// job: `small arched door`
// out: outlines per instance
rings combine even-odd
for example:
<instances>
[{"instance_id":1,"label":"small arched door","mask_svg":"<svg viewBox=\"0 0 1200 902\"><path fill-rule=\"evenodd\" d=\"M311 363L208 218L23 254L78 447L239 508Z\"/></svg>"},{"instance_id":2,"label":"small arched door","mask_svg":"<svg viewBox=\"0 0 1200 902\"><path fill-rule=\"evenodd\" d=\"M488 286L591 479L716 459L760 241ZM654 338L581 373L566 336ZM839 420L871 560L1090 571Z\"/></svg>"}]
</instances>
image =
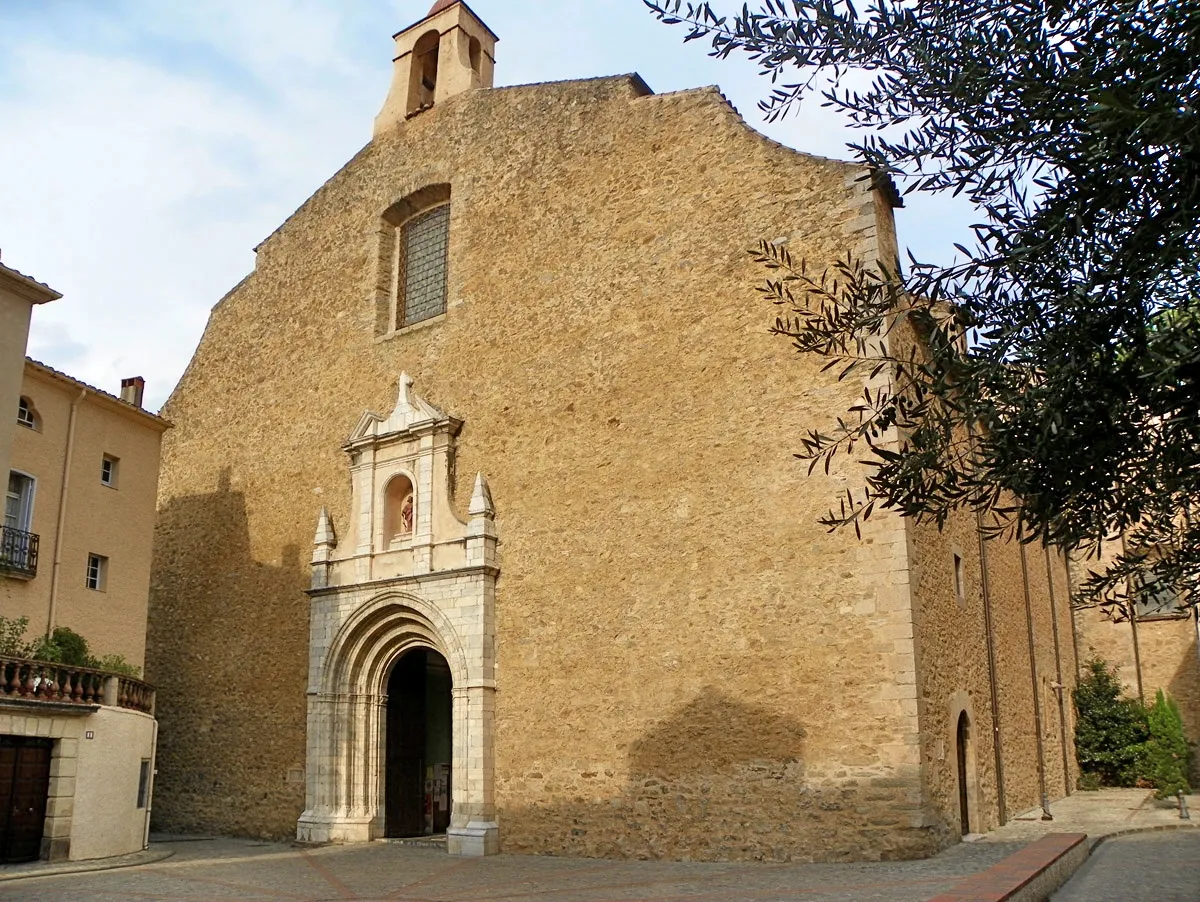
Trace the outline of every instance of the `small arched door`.
<instances>
[{"instance_id":1,"label":"small arched door","mask_svg":"<svg viewBox=\"0 0 1200 902\"><path fill-rule=\"evenodd\" d=\"M444 834L450 823L452 788L452 685L450 669L444 657L432 649L418 648L405 653L394 663L387 685L387 704L385 774L385 835L389 837L412 837Z\"/></svg>"},{"instance_id":2,"label":"small arched door","mask_svg":"<svg viewBox=\"0 0 1200 902\"><path fill-rule=\"evenodd\" d=\"M967 714L964 710L959 716L956 731L956 741L960 830L962 836L971 833L970 804L970 795L969 782L972 778L973 758L971 743L970 722Z\"/></svg>"}]
</instances>

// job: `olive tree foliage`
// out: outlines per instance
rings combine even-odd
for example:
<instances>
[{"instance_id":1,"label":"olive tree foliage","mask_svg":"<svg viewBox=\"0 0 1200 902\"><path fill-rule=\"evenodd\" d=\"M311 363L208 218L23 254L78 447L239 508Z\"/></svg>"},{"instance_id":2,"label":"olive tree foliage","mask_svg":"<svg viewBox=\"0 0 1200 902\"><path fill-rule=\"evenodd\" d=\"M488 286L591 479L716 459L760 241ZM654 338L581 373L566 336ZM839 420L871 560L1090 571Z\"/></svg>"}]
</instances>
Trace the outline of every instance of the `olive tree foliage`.
<instances>
[{"instance_id":1,"label":"olive tree foliage","mask_svg":"<svg viewBox=\"0 0 1200 902\"><path fill-rule=\"evenodd\" d=\"M761 108L771 121L813 98L840 111L864 137L850 146L858 160L908 191L962 195L980 212L970 246L959 245L952 265L909 264L879 271L852 259L816 270L765 242L754 253L770 271L761 291L782 308L774 329L802 352L822 356L839 377L869 385L851 411L804 436L800 456L816 467L841 454L858 455L871 466L865 491L845 497L823 520L830 528L859 523L880 505L940 526L955 511L976 512L984 529L1093 553L1114 536L1124 536L1114 564L1079 588L1076 602L1102 605L1117 616L1128 609L1128 593L1148 582L1195 605L1200 567L1200 346L1200 0L872 0L860 11L847 0L771 0L725 15L709 3L643 0L660 21L687 27L686 40L707 39L716 58L745 53L771 82Z\"/></svg>"}]
</instances>

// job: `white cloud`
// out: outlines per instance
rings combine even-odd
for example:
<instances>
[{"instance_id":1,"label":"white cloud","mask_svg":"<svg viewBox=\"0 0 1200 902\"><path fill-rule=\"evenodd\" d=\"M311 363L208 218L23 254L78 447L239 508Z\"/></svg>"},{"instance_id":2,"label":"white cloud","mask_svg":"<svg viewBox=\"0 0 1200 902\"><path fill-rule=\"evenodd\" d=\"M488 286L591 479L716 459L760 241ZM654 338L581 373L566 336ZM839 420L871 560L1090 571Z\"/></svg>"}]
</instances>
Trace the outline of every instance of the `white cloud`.
<instances>
[{"instance_id":1,"label":"white cloud","mask_svg":"<svg viewBox=\"0 0 1200 902\"><path fill-rule=\"evenodd\" d=\"M366 141L390 79L391 33L425 15L430 1L340 3L335 0L207 0L191 3L129 0L104 7L81 6L73 28L61 28L49 3L4 26L15 10L0 7L0 243L4 262L47 282L66 296L36 311L30 349L83 380L113 390L124 375L146 375L148 407L160 406L184 369L212 305L253 267L253 249ZM797 117L766 127L753 107L768 85L747 62L709 60L697 44L682 46L683 31L655 23L637 0L593 1L584 17L573 0L480 0L471 4L501 36L497 81L507 84L639 71L657 91L718 83L747 119L779 141L822 155L845 157L846 133L836 115L812 103ZM921 249L948 244L946 211L925 217L920 206L901 217L902 236Z\"/></svg>"}]
</instances>

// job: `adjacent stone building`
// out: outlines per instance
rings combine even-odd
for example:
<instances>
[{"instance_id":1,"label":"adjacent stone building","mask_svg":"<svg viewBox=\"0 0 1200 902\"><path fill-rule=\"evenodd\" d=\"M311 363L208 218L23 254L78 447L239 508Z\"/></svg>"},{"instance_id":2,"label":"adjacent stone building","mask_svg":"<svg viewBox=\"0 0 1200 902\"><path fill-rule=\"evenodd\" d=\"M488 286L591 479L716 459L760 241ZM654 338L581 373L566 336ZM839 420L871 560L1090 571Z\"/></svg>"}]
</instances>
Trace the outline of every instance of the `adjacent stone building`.
<instances>
[{"instance_id":1,"label":"adjacent stone building","mask_svg":"<svg viewBox=\"0 0 1200 902\"><path fill-rule=\"evenodd\" d=\"M370 142L258 247L255 270L214 307L201 344L163 412L177 425L165 438L147 656L164 726L156 817L161 828L342 841L445 833L449 851L690 858L871 859L919 856L1067 793L1074 782L1069 696L1077 665L1061 557L999 540L981 546L973 519L939 532L885 513L871 518L862 536L824 531L817 517L865 472L851 459L809 476L793 456L802 434L842 413L859 394L766 333L775 313L752 289L762 276L745 250L767 237L819 268L852 254L872 265L896 260L893 187L860 166L801 154L756 134L714 87L656 96L637 75L493 89L496 38L465 3L441 0L423 21L397 35L396 76Z\"/></svg>"}]
</instances>

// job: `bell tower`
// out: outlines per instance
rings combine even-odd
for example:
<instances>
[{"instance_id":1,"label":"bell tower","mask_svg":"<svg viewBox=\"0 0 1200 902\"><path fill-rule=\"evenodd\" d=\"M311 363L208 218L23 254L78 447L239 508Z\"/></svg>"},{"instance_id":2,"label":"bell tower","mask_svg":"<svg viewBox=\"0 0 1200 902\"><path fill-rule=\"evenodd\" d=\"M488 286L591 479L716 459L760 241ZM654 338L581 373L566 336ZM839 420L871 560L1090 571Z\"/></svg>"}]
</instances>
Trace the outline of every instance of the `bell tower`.
<instances>
[{"instance_id":1,"label":"bell tower","mask_svg":"<svg viewBox=\"0 0 1200 902\"><path fill-rule=\"evenodd\" d=\"M379 135L405 119L452 96L474 88L489 88L493 86L496 36L463 0L437 0L425 19L394 35L396 49L392 83L382 109L375 120L374 134Z\"/></svg>"}]
</instances>

